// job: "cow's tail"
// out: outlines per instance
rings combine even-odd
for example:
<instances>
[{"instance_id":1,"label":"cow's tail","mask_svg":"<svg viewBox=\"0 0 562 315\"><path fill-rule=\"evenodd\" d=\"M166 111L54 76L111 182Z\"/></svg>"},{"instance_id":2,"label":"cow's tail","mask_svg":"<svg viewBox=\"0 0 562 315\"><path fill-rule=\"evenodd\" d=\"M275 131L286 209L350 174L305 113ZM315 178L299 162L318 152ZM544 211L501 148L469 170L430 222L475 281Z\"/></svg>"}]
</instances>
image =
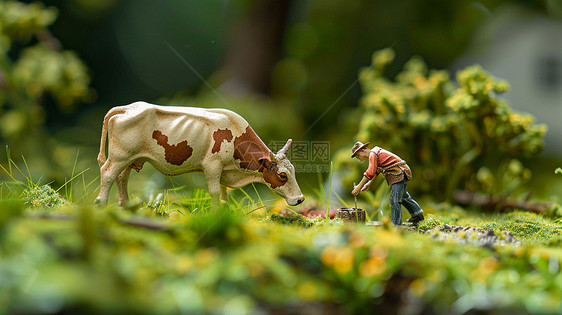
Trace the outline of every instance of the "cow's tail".
<instances>
[{"instance_id":1,"label":"cow's tail","mask_svg":"<svg viewBox=\"0 0 562 315\"><path fill-rule=\"evenodd\" d=\"M106 144L106 140L108 136L109 138L108 131L108 123L109 119L115 115L125 113L127 108L125 106L113 107L105 116L103 123L101 136L100 147L100 151L97 158L98 163L100 167L105 163L107 159L105 154Z\"/></svg>"}]
</instances>

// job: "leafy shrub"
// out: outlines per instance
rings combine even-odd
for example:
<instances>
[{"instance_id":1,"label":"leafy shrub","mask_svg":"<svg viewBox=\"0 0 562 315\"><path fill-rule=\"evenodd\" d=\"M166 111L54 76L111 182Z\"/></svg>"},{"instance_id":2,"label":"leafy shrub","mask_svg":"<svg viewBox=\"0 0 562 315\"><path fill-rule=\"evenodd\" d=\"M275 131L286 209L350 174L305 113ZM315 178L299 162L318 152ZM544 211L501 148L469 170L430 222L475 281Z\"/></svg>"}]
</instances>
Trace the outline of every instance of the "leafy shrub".
<instances>
[{"instance_id":1,"label":"leafy shrub","mask_svg":"<svg viewBox=\"0 0 562 315\"><path fill-rule=\"evenodd\" d=\"M371 66L361 70L359 77L364 94L360 102L361 117L359 123L359 130L355 138L363 142L370 141L372 146L377 145L388 149L405 158L418 178L411 183L414 189L432 194L439 199L450 198L454 190L460 188L490 192L512 192L532 174L517 160L522 157L531 157L543 149L543 137L546 131L546 125L535 124L532 116L513 111L506 101L496 96L509 88L507 82L495 78L476 64L456 72L457 86L445 70L429 70L420 58L412 57L393 81L384 78L384 68L394 60L394 52L390 49L374 52ZM354 180L359 176L358 163L351 163L346 149L346 154L337 154L339 165L346 163L354 170Z\"/></svg>"},{"instance_id":2,"label":"leafy shrub","mask_svg":"<svg viewBox=\"0 0 562 315\"><path fill-rule=\"evenodd\" d=\"M89 77L85 65L71 51L63 51L58 40L49 33L48 28L56 20L58 12L54 7L45 8L43 4L38 2L27 4L15 1L1 1L0 6L0 67L3 76L0 86L0 103L17 100L14 93L19 93L33 103L38 101L44 93L50 93L56 100L58 105L64 108L69 108L78 101L82 100L88 96ZM21 106L30 105L21 100L12 105ZM37 39L36 43L31 39ZM30 45L23 48L22 45Z\"/></svg>"}]
</instances>

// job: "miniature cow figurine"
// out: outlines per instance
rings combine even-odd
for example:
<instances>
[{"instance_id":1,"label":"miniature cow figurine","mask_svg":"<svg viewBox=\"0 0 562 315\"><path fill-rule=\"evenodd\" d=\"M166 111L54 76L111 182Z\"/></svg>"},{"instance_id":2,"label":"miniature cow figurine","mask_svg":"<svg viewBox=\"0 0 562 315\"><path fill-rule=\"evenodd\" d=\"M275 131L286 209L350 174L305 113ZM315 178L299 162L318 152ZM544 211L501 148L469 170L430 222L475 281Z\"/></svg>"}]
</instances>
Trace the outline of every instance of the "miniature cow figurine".
<instances>
[{"instance_id":1,"label":"miniature cow figurine","mask_svg":"<svg viewBox=\"0 0 562 315\"><path fill-rule=\"evenodd\" d=\"M136 102L129 105L114 107L105 116L102 131L100 150L98 157L101 178L100 191L95 203L106 204L112 183L116 181L119 191L119 205L124 206L128 199L127 184L131 169L139 171L147 161L162 173L168 175L177 175L190 172L203 172L206 178L213 205L217 205L219 197L227 202L226 187L239 188L251 183L258 182L268 185L274 192L283 197L290 206L298 205L304 201L304 197L296 180L294 167L285 155L292 141L289 139L284 147L275 154L264 144L245 119L233 112L225 109L209 109L190 107L159 106L141 102ZM107 134L108 152L107 159L105 153Z\"/></svg>"}]
</instances>

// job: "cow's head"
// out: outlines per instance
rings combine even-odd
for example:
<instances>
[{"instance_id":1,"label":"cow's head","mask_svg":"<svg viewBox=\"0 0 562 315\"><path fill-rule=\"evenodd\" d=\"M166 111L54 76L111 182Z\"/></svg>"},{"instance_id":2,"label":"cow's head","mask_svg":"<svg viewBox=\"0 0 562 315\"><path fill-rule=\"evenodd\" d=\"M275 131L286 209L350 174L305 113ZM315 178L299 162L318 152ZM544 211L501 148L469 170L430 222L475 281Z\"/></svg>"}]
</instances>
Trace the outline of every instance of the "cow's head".
<instances>
[{"instance_id":1,"label":"cow's head","mask_svg":"<svg viewBox=\"0 0 562 315\"><path fill-rule=\"evenodd\" d=\"M304 201L304 197L296 180L295 169L285 154L292 142L290 138L283 148L275 154L270 154L269 158L263 158L259 160L260 166L260 170L263 174L264 181L268 184L275 193L285 198L288 204L292 206L298 205Z\"/></svg>"}]
</instances>

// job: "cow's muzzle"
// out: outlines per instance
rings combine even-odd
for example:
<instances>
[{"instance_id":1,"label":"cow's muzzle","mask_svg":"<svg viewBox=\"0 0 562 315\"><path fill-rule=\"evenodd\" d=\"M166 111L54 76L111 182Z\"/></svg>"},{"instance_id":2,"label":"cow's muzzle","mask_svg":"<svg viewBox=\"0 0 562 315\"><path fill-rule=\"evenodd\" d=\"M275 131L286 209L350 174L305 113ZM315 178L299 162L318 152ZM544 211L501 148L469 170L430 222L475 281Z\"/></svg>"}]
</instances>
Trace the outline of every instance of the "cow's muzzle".
<instances>
[{"instance_id":1,"label":"cow's muzzle","mask_svg":"<svg viewBox=\"0 0 562 315\"><path fill-rule=\"evenodd\" d=\"M287 200L288 204L292 206L296 206L304 202L305 198L304 195L302 195L296 198L291 200Z\"/></svg>"}]
</instances>

